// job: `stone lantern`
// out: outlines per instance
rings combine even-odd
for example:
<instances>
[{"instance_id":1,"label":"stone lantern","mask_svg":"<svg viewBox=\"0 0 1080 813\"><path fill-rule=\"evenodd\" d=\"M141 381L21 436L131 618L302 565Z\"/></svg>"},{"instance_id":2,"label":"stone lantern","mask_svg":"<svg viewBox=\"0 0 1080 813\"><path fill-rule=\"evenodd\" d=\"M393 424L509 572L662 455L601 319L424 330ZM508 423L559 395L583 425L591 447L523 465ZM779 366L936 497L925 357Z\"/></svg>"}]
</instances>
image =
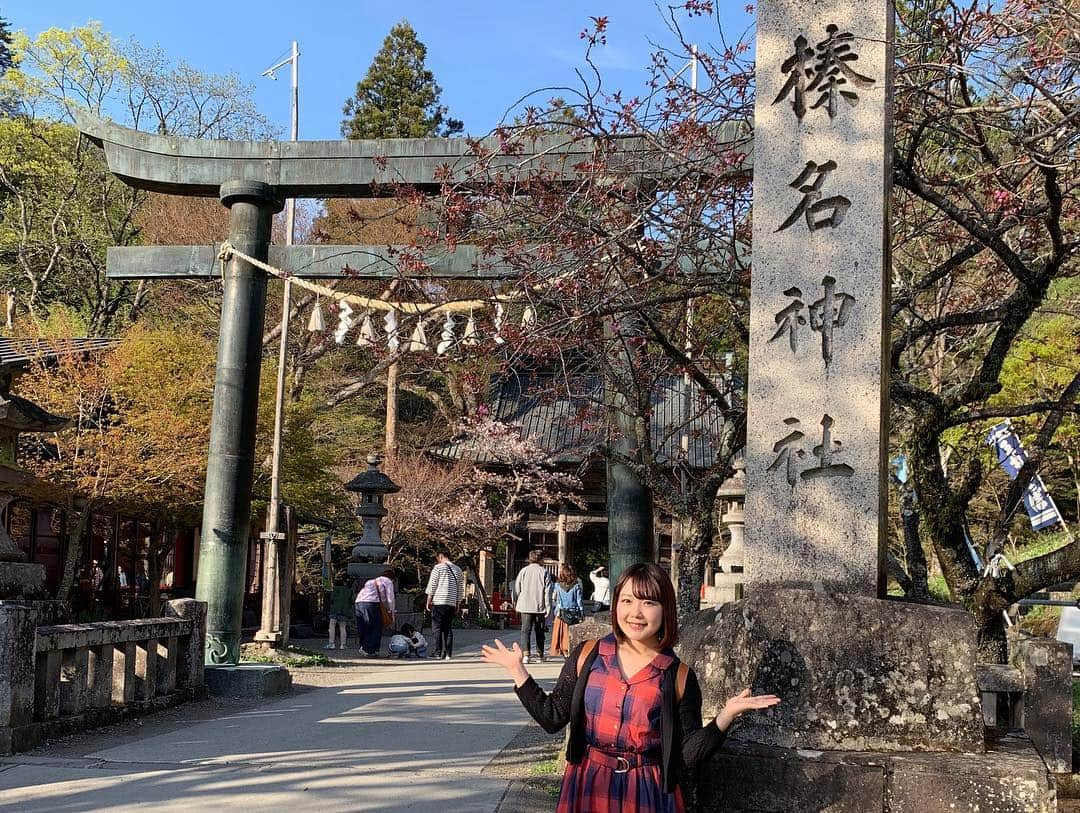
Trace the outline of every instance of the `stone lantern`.
<instances>
[{"instance_id":1,"label":"stone lantern","mask_svg":"<svg viewBox=\"0 0 1080 813\"><path fill-rule=\"evenodd\" d=\"M723 482L717 492L717 498L722 507L721 521L726 525L731 537L730 543L719 561L719 570L714 577L714 586L708 593L709 603L718 604L741 599L744 579L743 568L745 556L744 540L745 518L743 506L746 490L744 461L740 458L735 461L733 474Z\"/></svg>"},{"instance_id":2,"label":"stone lantern","mask_svg":"<svg viewBox=\"0 0 1080 813\"><path fill-rule=\"evenodd\" d=\"M388 552L381 536L380 521L388 513L383 504L384 495L399 492L401 488L379 469L380 458L374 452L367 457L368 468L343 487L348 491L357 493L360 499L355 512L363 520L363 533L352 549L347 571L350 577L365 580L379 575L385 568Z\"/></svg>"},{"instance_id":3,"label":"stone lantern","mask_svg":"<svg viewBox=\"0 0 1080 813\"><path fill-rule=\"evenodd\" d=\"M0 365L0 601L13 600L38 602L49 598L45 588L45 565L28 562L26 555L12 539L6 529L5 513L17 494L29 489L35 479L32 473L21 468L16 459L19 434L31 432L54 432L71 425L70 419L51 414L32 402L11 392L11 386L19 370L13 365Z\"/></svg>"}]
</instances>

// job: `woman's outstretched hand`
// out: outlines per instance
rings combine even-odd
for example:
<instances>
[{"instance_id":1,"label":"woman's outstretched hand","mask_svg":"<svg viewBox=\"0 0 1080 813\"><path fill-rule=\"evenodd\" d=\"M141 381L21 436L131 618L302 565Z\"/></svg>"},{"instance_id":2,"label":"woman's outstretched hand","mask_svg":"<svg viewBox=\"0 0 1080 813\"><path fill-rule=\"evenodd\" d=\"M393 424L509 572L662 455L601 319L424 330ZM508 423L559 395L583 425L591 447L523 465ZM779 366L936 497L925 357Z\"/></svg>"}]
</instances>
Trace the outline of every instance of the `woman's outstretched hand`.
<instances>
[{"instance_id":1,"label":"woman's outstretched hand","mask_svg":"<svg viewBox=\"0 0 1080 813\"><path fill-rule=\"evenodd\" d=\"M486 663L492 663L503 667L513 677L516 686L521 686L528 680L529 674L523 663L523 654L518 643L514 643L511 648L507 648L500 639L495 639L492 645L482 645L482 660Z\"/></svg>"},{"instance_id":2,"label":"woman's outstretched hand","mask_svg":"<svg viewBox=\"0 0 1080 813\"><path fill-rule=\"evenodd\" d=\"M715 719L718 728L722 731L726 731L737 716L746 712L760 710L772 707L782 702L779 697L771 694L753 696L749 687L737 695L729 699Z\"/></svg>"}]
</instances>

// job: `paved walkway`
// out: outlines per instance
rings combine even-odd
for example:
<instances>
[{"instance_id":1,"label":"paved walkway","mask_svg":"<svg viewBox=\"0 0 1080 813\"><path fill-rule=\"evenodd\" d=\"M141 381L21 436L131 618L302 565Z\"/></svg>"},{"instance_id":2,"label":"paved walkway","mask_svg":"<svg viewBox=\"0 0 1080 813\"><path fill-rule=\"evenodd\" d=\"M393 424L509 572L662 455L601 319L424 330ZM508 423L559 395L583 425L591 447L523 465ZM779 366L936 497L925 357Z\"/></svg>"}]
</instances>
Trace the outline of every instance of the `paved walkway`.
<instances>
[{"instance_id":1,"label":"paved walkway","mask_svg":"<svg viewBox=\"0 0 1080 813\"><path fill-rule=\"evenodd\" d=\"M310 679L325 684L278 700L233 706L219 699L143 718L139 723L103 729L28 754L0 758L0 811L135 811L241 810L316 811L429 811L433 813L494 812L508 792L509 780L480 773L530 722L503 671L479 661L479 644L493 635L485 631L460 631L454 661L359 660L348 650L348 665ZM531 666L537 678L555 678L562 663ZM300 688L310 680L298 672Z\"/></svg>"}]
</instances>

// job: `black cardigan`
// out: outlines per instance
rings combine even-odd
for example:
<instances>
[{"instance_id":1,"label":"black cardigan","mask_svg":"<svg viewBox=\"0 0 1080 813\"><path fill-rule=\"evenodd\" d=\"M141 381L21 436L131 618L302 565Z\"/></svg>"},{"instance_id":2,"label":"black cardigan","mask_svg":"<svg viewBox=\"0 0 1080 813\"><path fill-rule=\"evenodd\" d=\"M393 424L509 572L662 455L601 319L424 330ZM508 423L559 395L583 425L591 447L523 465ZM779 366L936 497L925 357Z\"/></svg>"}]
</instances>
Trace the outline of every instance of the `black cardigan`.
<instances>
[{"instance_id":1,"label":"black cardigan","mask_svg":"<svg viewBox=\"0 0 1080 813\"><path fill-rule=\"evenodd\" d=\"M701 690L693 669L689 670L685 690L676 710L675 687L678 659L674 664L665 670L661 679L662 705L662 766L663 790L671 794L678 783L678 773L681 765L693 768L713 754L723 742L726 733L720 731L714 720L703 728L701 713ZM556 684L550 693L544 692L532 677L515 690L522 704L534 719L549 733L555 733L570 723L570 732L566 758L569 764L580 764L586 748L584 695L588 674L600 648L595 645L584 663L581 675L577 673L577 662L583 643L574 648L567 658Z\"/></svg>"}]
</instances>

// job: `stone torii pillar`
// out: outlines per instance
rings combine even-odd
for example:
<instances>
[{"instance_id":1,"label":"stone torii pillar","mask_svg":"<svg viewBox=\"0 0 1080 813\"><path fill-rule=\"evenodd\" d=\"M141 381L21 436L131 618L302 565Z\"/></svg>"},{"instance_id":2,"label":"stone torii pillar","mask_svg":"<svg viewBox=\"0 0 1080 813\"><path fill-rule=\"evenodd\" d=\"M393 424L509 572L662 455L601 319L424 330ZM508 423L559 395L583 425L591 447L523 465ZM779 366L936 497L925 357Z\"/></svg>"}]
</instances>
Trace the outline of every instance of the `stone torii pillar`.
<instances>
[{"instance_id":1,"label":"stone torii pillar","mask_svg":"<svg viewBox=\"0 0 1080 813\"><path fill-rule=\"evenodd\" d=\"M164 137L129 130L82 113L75 114L81 132L104 149L110 171L133 187L177 195L218 197L231 209L229 243L246 254L302 278L398 278L397 257L409 253L406 246L269 246L270 219L285 198L371 197L376 187L392 184L408 185L425 194L438 194L443 184L468 180L473 187L484 184L468 174L478 154L465 139L407 139L329 142L226 142ZM217 368L197 592L208 604L207 664L220 665L237 663L250 507L266 275L234 256L228 263ZM158 278L214 278L219 246L160 247L110 247L106 274L113 279ZM591 160L595 147L590 141L555 135L530 139L528 150L506 154L497 138L485 141L480 151L491 160L490 172L510 176L542 168L547 176L572 184L580 176L577 168ZM618 552L625 561L650 559L652 540L651 499L628 499L626 494L640 495L645 485L627 475L609 482L609 507L627 533ZM510 280L517 271L494 261L472 245L426 257L425 277L479 280ZM642 142L629 138L620 143L627 169L643 178L657 178L659 172ZM746 132L734 126L716 137L745 153ZM731 172L748 172L749 161Z\"/></svg>"}]
</instances>

